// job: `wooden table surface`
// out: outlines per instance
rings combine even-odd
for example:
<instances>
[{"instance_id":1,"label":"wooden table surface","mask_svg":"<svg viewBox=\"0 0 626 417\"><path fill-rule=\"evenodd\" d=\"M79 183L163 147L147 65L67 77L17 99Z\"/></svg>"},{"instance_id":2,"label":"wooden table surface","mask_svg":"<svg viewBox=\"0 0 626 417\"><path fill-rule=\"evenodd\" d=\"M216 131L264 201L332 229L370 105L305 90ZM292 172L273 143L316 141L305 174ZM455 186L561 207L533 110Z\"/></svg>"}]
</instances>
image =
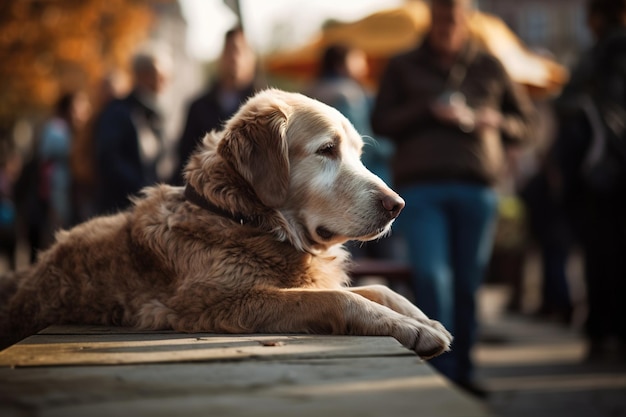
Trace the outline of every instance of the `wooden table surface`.
<instances>
[{"instance_id":1,"label":"wooden table surface","mask_svg":"<svg viewBox=\"0 0 626 417\"><path fill-rule=\"evenodd\" d=\"M144 416L301 416L329 417L336 416L443 416L482 417L490 415L483 405L452 387L427 364L391 337L321 336L317 335L244 335L180 334L171 332L139 332L130 329L86 326L54 326L0 352L0 417L25 416L93 417Z\"/></svg>"}]
</instances>

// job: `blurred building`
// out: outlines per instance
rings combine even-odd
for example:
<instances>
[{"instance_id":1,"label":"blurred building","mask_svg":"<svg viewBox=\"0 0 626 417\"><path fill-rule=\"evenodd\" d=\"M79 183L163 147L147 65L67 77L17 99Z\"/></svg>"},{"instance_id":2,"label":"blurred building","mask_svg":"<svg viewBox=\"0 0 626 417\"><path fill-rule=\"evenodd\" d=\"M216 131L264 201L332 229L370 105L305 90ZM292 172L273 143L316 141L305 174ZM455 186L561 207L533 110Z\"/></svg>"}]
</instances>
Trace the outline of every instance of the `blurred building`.
<instances>
[{"instance_id":1,"label":"blurred building","mask_svg":"<svg viewBox=\"0 0 626 417\"><path fill-rule=\"evenodd\" d=\"M587 48L592 41L591 35L587 28L586 17L585 0L479 0L479 7L481 11L497 15L533 50L542 51L553 54L558 61L569 67L574 64L581 51Z\"/></svg>"}]
</instances>

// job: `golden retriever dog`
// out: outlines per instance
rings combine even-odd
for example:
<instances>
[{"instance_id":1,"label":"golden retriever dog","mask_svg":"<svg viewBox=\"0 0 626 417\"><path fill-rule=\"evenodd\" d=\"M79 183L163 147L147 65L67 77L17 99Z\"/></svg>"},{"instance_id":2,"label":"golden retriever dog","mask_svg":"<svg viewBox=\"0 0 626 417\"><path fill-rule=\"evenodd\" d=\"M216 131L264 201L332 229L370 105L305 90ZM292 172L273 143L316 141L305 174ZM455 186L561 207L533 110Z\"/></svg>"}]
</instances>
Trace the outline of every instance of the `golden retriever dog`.
<instances>
[{"instance_id":1,"label":"golden retriever dog","mask_svg":"<svg viewBox=\"0 0 626 417\"><path fill-rule=\"evenodd\" d=\"M384 286L348 287L348 255L342 244L351 239L365 241L386 235L405 202L359 161L364 141L345 117L335 109L299 94L267 89L250 98L219 132L208 133L185 167L186 188L158 185L144 189L130 209L111 216L95 218L68 231L58 231L55 242L31 268L0 278L0 335L4 346L52 324L70 323L130 326L141 329L170 329L181 332L243 333L299 333L391 336L423 358L430 358L447 350L452 338L440 323L431 320L408 300Z\"/></svg>"}]
</instances>

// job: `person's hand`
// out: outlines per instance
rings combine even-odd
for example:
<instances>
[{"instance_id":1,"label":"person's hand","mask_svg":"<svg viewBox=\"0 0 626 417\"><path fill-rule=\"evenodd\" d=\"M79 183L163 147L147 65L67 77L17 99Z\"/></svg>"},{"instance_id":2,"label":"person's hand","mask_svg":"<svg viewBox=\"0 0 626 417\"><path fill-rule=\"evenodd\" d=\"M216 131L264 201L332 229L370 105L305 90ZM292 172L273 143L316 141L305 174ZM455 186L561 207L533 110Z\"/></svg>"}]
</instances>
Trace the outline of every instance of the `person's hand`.
<instances>
[{"instance_id":1,"label":"person's hand","mask_svg":"<svg viewBox=\"0 0 626 417\"><path fill-rule=\"evenodd\" d=\"M452 103L451 104L436 102L431 107L432 114L440 121L449 124L459 126L463 131L468 132L472 131L474 127L474 113L472 109L463 104Z\"/></svg>"},{"instance_id":2,"label":"person's hand","mask_svg":"<svg viewBox=\"0 0 626 417\"><path fill-rule=\"evenodd\" d=\"M480 130L487 129L500 129L502 122L503 118L502 114L498 111L491 108L485 107L475 111L474 121L476 129Z\"/></svg>"}]
</instances>

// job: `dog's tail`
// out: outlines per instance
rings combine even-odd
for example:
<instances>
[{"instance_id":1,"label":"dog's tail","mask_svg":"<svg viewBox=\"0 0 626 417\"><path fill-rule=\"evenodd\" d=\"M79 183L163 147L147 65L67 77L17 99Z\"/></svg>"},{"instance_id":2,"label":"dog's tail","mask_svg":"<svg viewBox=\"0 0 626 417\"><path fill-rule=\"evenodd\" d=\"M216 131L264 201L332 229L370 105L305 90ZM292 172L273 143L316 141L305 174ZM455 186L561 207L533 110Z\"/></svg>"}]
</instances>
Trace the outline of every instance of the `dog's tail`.
<instances>
[{"instance_id":1,"label":"dog's tail","mask_svg":"<svg viewBox=\"0 0 626 417\"><path fill-rule=\"evenodd\" d=\"M18 306L15 299L18 294L18 290L20 285L20 281L33 272L33 268L29 268L19 271L12 271L0 275L0 351L25 337L39 330L38 326L34 323L29 323L29 315Z\"/></svg>"}]
</instances>

